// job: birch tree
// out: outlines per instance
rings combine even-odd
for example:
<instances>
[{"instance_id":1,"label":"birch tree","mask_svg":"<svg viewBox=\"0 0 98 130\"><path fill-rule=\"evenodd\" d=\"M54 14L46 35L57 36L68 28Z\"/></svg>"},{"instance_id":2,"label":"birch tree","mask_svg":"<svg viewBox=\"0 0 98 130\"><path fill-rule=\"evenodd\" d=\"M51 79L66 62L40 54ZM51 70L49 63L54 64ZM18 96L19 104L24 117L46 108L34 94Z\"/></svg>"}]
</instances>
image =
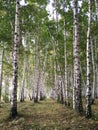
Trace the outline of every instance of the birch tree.
<instances>
[{"instance_id":1,"label":"birch tree","mask_svg":"<svg viewBox=\"0 0 98 130\"><path fill-rule=\"evenodd\" d=\"M38 102L38 96L39 96L40 69L39 69L39 64L40 64L40 56L39 56L39 36L36 37L36 43L35 43L35 79L34 79L35 81L34 81L34 85L35 85L35 97L34 97L34 101L36 103ZM38 35L39 35L39 30L38 30ZM38 28L39 29L39 28Z\"/></svg>"},{"instance_id":2,"label":"birch tree","mask_svg":"<svg viewBox=\"0 0 98 130\"><path fill-rule=\"evenodd\" d=\"M12 61L13 73L12 88L12 92L11 99L10 99L11 101L10 106L11 104L10 108L11 106L10 111L10 118L15 118L17 115L17 88L18 74L18 58L19 44L19 14L20 0L16 0L16 7L15 22L15 26L14 39L13 52L12 57Z\"/></svg>"},{"instance_id":3,"label":"birch tree","mask_svg":"<svg viewBox=\"0 0 98 130\"><path fill-rule=\"evenodd\" d=\"M91 43L90 39L90 35L91 29L90 30L91 20L91 0L88 0L88 14L89 12L88 17L88 23L87 38L86 53L86 57L87 71L87 75L86 88L87 86L86 91L86 116L87 118L91 118L92 114L91 109L91 88L90 75L91 77L90 68L90 62L91 64L90 56L90 52L91 54L90 49Z\"/></svg>"},{"instance_id":4,"label":"birch tree","mask_svg":"<svg viewBox=\"0 0 98 130\"><path fill-rule=\"evenodd\" d=\"M0 103L1 101L2 89L2 82L3 70L3 64L4 52L4 42L1 44L3 44L2 51L1 50L1 55L0 68Z\"/></svg>"},{"instance_id":5,"label":"birch tree","mask_svg":"<svg viewBox=\"0 0 98 130\"><path fill-rule=\"evenodd\" d=\"M26 51L24 51L24 61L23 74L22 85L21 92L20 101L23 102L25 97L24 96L25 83L25 81L26 75L25 77L26 73L26 69L27 65L26 63L27 63Z\"/></svg>"},{"instance_id":6,"label":"birch tree","mask_svg":"<svg viewBox=\"0 0 98 130\"><path fill-rule=\"evenodd\" d=\"M70 104L68 102L68 88L67 75L67 56L66 43L66 31L64 28L64 54L65 66L65 105L66 105ZM66 25L64 20L64 27L65 28L65 24Z\"/></svg>"},{"instance_id":7,"label":"birch tree","mask_svg":"<svg viewBox=\"0 0 98 130\"><path fill-rule=\"evenodd\" d=\"M93 40L92 39L91 42L91 47L92 59L93 72L93 84L92 95L92 99L93 103L92 101L93 104L95 97L95 95L96 91L95 93L96 87L95 83L97 83L95 81L96 77L95 79L96 75L96 71L95 64L95 60L94 47L93 43L94 44Z\"/></svg>"},{"instance_id":8,"label":"birch tree","mask_svg":"<svg viewBox=\"0 0 98 130\"><path fill-rule=\"evenodd\" d=\"M98 99L98 62L96 62L95 67L96 69L96 74L95 72L96 78L96 95L95 95ZM96 14L96 25L97 27L98 17L98 0L95 0ZM95 37L95 48L97 49L98 48L97 41L97 37ZM98 51L97 53L96 51L95 56L96 61L97 61L98 57Z\"/></svg>"},{"instance_id":9,"label":"birch tree","mask_svg":"<svg viewBox=\"0 0 98 130\"><path fill-rule=\"evenodd\" d=\"M77 0L73 0L73 7L74 5L73 9L74 21L74 40L73 47L74 61L74 83L75 87L74 85L75 94L74 107L76 108L74 108L77 112L82 113L83 109L82 105L81 90L81 78L80 67L80 63L79 48L79 35L78 20L78 1Z\"/></svg>"},{"instance_id":10,"label":"birch tree","mask_svg":"<svg viewBox=\"0 0 98 130\"><path fill-rule=\"evenodd\" d=\"M53 46L54 56L53 54L54 58L54 84L56 90L57 88L57 51L58 41L59 40L55 39L56 38L52 36L53 41L51 42L53 42ZM57 5L58 4L57 0L53 0L53 4L52 2L53 6L53 19L55 22L55 26L56 30L55 31L56 35L58 35L58 18Z\"/></svg>"}]
</instances>

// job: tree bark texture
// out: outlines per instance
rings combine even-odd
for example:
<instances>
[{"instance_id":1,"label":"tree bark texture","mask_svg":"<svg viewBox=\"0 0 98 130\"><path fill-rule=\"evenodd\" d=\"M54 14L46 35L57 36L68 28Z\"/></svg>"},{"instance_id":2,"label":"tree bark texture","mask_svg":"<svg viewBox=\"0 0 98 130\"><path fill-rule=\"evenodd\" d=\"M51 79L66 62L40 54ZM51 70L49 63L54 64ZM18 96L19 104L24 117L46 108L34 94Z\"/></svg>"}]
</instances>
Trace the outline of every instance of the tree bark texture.
<instances>
[{"instance_id":1,"label":"tree bark texture","mask_svg":"<svg viewBox=\"0 0 98 130\"><path fill-rule=\"evenodd\" d=\"M82 113L83 109L82 104L81 89L81 78L80 67L80 63L79 48L79 35L78 20L78 1L76 0L74 0L73 4L74 6L73 10L74 20L74 43L73 47L74 59L74 77L75 75L74 79L74 83L75 87L74 85L75 90L74 95L75 93L75 105L74 103L75 107L75 110L80 113Z\"/></svg>"},{"instance_id":2,"label":"tree bark texture","mask_svg":"<svg viewBox=\"0 0 98 130\"><path fill-rule=\"evenodd\" d=\"M19 44L19 14L20 0L16 0L16 7L15 22L15 26L14 39L14 43L13 50L12 59L13 73L12 88L11 102L10 106L11 104L10 113L10 118L15 118L17 115L17 89L18 75L18 58Z\"/></svg>"},{"instance_id":3,"label":"tree bark texture","mask_svg":"<svg viewBox=\"0 0 98 130\"><path fill-rule=\"evenodd\" d=\"M90 56L91 50L90 52L91 45L90 36L90 32L91 18L91 0L88 0L88 9L89 13L88 18L88 23L87 38L86 52L86 56L87 68L87 74L86 89L86 118L91 118L92 114L91 109L91 84L90 79L91 81L90 76L91 74L90 69L90 65L91 61Z\"/></svg>"}]
</instances>

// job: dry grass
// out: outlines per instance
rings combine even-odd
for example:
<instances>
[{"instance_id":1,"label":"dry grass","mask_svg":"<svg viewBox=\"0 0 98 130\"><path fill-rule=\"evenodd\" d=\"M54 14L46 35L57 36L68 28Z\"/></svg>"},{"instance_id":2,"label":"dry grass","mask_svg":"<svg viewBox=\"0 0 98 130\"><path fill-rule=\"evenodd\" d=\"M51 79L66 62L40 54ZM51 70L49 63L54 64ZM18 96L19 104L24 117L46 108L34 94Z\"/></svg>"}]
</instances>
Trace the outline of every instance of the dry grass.
<instances>
[{"instance_id":1,"label":"dry grass","mask_svg":"<svg viewBox=\"0 0 98 130\"><path fill-rule=\"evenodd\" d=\"M18 111L19 115L15 120L11 121L8 120L9 108L9 104L2 104L1 108L0 109L0 130L98 130L98 100L96 100L95 104L92 106L94 114L92 119L85 119L85 117L83 116L79 116L75 111L70 108L68 108L63 105L57 103L56 101L52 100L45 100L47 101L42 101L39 103L35 104L32 102L31 101L22 103L18 103Z\"/></svg>"}]
</instances>

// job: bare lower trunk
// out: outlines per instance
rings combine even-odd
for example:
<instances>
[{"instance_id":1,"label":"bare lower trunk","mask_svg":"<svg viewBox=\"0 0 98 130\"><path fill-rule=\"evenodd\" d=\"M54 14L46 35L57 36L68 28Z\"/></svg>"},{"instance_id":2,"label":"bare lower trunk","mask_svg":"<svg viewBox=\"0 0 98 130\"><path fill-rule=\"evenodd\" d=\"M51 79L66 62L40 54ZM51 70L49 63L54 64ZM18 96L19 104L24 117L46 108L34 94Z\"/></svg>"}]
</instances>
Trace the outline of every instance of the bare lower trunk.
<instances>
[{"instance_id":1,"label":"bare lower trunk","mask_svg":"<svg viewBox=\"0 0 98 130\"><path fill-rule=\"evenodd\" d=\"M59 101L62 105L64 102L64 87L63 80L61 76L58 76L58 81L59 93Z\"/></svg>"},{"instance_id":2,"label":"bare lower trunk","mask_svg":"<svg viewBox=\"0 0 98 130\"><path fill-rule=\"evenodd\" d=\"M4 89L4 98L3 99L5 103L9 102L9 77L7 76L5 76L5 80Z\"/></svg>"},{"instance_id":3,"label":"bare lower trunk","mask_svg":"<svg viewBox=\"0 0 98 130\"><path fill-rule=\"evenodd\" d=\"M20 102L24 102L24 87L22 87L21 91ZM23 82L24 82L24 81L23 80Z\"/></svg>"},{"instance_id":4,"label":"bare lower trunk","mask_svg":"<svg viewBox=\"0 0 98 130\"><path fill-rule=\"evenodd\" d=\"M36 39L35 50L35 55L36 53L35 58L35 93L34 102L37 103L38 102L39 90L40 74L40 67L39 69L40 62L40 58L39 49L39 45L38 41L39 37L37 35ZM39 33L39 32L38 31L38 33Z\"/></svg>"},{"instance_id":5,"label":"bare lower trunk","mask_svg":"<svg viewBox=\"0 0 98 130\"><path fill-rule=\"evenodd\" d=\"M96 98L98 98L98 66L97 64L96 71Z\"/></svg>"},{"instance_id":6,"label":"bare lower trunk","mask_svg":"<svg viewBox=\"0 0 98 130\"><path fill-rule=\"evenodd\" d=\"M39 90L40 77L40 73L38 72L37 84L35 85L37 85L36 88L37 86L36 91L36 95L34 99L34 102L37 103L38 102Z\"/></svg>"},{"instance_id":7,"label":"bare lower trunk","mask_svg":"<svg viewBox=\"0 0 98 130\"><path fill-rule=\"evenodd\" d=\"M85 96L86 88L86 84L84 78L83 72L82 69L82 65L80 65L81 74L81 78L82 82L81 81L82 85L82 96Z\"/></svg>"},{"instance_id":8,"label":"bare lower trunk","mask_svg":"<svg viewBox=\"0 0 98 130\"><path fill-rule=\"evenodd\" d=\"M96 77L95 79L96 74L95 67L95 61L94 48L93 42L94 43L91 39L91 47L92 59L93 71L93 83L92 96L93 101L95 98L95 94L96 88L95 81Z\"/></svg>"},{"instance_id":9,"label":"bare lower trunk","mask_svg":"<svg viewBox=\"0 0 98 130\"><path fill-rule=\"evenodd\" d=\"M25 85L25 81L26 69L27 58L26 57L26 52L23 53L25 53L24 56L24 62L23 75L22 87L21 92L20 101L23 102L24 100L24 95Z\"/></svg>"},{"instance_id":10,"label":"bare lower trunk","mask_svg":"<svg viewBox=\"0 0 98 130\"><path fill-rule=\"evenodd\" d=\"M61 104L65 103L64 102L64 96L63 93L64 95L63 90L62 80L61 82Z\"/></svg>"}]
</instances>

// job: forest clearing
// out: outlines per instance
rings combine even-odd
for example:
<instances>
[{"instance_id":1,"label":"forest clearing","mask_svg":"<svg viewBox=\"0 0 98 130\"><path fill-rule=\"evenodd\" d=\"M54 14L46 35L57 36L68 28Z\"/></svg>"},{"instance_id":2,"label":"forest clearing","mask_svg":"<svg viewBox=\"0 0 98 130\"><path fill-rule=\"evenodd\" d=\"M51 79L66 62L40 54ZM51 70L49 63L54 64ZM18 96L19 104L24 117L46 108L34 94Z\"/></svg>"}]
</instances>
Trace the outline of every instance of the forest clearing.
<instances>
[{"instance_id":1,"label":"forest clearing","mask_svg":"<svg viewBox=\"0 0 98 130\"><path fill-rule=\"evenodd\" d=\"M31 101L26 101L22 103L18 103L18 105L19 111L18 109L19 115L15 118L17 119L11 120L6 119L8 118L9 104L2 104L2 106L0 109L0 130L98 130L98 101L97 99L95 103L92 107L93 112L95 113L92 118L92 119L87 120L84 116L80 116L73 110L68 108L64 105L57 103L57 101L49 99L48 99L44 101L40 101L40 102L35 104Z\"/></svg>"}]
</instances>

